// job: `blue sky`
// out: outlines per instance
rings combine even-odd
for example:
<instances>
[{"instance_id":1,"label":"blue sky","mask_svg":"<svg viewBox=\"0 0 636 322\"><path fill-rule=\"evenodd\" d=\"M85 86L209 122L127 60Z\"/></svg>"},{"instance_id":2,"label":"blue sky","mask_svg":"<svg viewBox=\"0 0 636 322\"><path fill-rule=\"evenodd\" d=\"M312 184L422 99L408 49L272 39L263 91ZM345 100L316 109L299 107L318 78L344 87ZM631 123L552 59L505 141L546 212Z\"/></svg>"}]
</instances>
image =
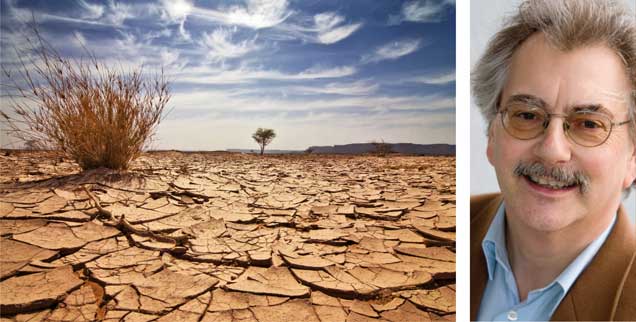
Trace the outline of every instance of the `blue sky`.
<instances>
[{"instance_id":1,"label":"blue sky","mask_svg":"<svg viewBox=\"0 0 636 322\"><path fill-rule=\"evenodd\" d=\"M229 1L92 1L88 0L32 1L1 0L1 64L8 66L17 59L9 48L21 46L23 23L34 17L44 37L64 55L78 56L84 44L106 63L133 67L144 64L146 71L163 67L171 82L172 98L168 106L171 111L159 125L153 147L162 149L211 150L234 148L257 148L250 135L259 127L275 128L277 136L268 149L304 149L312 145L330 145L373 141L455 144L455 0L392 1L245 0ZM1 145L8 145L10 140L3 135ZM5 110L8 100L1 100L0 105Z\"/></svg>"}]
</instances>

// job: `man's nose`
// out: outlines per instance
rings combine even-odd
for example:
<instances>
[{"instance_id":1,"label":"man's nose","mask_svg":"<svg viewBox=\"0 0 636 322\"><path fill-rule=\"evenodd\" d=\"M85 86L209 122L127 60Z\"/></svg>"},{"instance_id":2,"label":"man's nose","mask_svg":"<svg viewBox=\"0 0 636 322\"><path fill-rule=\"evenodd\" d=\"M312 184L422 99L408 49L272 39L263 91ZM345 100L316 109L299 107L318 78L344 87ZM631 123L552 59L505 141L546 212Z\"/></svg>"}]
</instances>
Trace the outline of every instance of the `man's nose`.
<instances>
[{"instance_id":1,"label":"man's nose","mask_svg":"<svg viewBox=\"0 0 636 322\"><path fill-rule=\"evenodd\" d=\"M571 158L571 143L568 138L565 131L564 120L559 117L552 117L547 127L539 138L539 140L536 144L534 150L535 155L548 164L556 164L569 161Z\"/></svg>"}]
</instances>

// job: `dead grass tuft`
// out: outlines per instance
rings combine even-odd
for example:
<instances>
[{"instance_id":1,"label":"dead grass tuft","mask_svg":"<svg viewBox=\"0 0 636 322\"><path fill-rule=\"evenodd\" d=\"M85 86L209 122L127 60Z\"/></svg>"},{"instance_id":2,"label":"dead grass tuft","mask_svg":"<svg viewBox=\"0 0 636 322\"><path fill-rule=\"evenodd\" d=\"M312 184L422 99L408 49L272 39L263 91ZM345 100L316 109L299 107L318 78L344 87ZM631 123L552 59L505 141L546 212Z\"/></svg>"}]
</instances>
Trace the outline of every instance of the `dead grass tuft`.
<instances>
[{"instance_id":1,"label":"dead grass tuft","mask_svg":"<svg viewBox=\"0 0 636 322\"><path fill-rule=\"evenodd\" d=\"M8 113L0 112L0 117L6 121L10 134L25 142L37 142L38 147L60 151L78 163L83 170L105 167L112 169L127 169L131 161L138 157L148 146L170 97L168 83L162 71L146 78L141 67L127 71L107 66L99 61L86 47L87 58L76 59L63 57L35 31L35 37L27 39L29 51L36 56L33 62L21 59L18 67L11 70L2 68L10 92L11 106Z\"/></svg>"}]
</instances>

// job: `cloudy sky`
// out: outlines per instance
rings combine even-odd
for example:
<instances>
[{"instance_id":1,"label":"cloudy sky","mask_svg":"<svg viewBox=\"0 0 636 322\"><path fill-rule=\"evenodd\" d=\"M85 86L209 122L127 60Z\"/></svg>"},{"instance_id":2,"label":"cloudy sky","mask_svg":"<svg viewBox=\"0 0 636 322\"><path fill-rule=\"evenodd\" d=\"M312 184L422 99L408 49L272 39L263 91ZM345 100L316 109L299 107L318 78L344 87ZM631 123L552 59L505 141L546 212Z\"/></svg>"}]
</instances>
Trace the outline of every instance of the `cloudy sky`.
<instances>
[{"instance_id":1,"label":"cloudy sky","mask_svg":"<svg viewBox=\"0 0 636 322\"><path fill-rule=\"evenodd\" d=\"M371 141L455 144L455 0L394 1L255 0L220 1L104 1L82 0L36 1L1 0L1 62L5 67L17 59L9 48L20 47L24 40L21 34L25 23L34 17L43 36L64 55L80 56L83 44L107 63L128 66L145 65L147 70L163 66L171 81L172 98L168 106L171 111L159 125L154 147L162 149L207 150L234 148L257 148L250 135L259 127L275 128L278 136L269 147L273 149L304 149L312 145L329 145ZM1 145L5 146L11 142L3 133ZM7 108L7 99L0 101L1 109Z\"/></svg>"}]
</instances>

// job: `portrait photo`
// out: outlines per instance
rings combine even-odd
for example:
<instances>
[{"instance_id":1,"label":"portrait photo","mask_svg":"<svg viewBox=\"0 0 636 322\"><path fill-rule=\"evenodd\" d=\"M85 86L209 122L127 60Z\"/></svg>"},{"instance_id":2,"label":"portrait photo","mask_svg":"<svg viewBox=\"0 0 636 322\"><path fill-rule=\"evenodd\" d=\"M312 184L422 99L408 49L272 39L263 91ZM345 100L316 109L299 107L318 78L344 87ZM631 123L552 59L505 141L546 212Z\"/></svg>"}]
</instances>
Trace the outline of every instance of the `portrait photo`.
<instances>
[{"instance_id":1,"label":"portrait photo","mask_svg":"<svg viewBox=\"0 0 636 322\"><path fill-rule=\"evenodd\" d=\"M636 106L636 29L634 1L471 1L471 123L470 284L471 320L634 320L636 316L636 288L633 260L636 248L635 214L636 158L636 132L634 115Z\"/></svg>"}]
</instances>

